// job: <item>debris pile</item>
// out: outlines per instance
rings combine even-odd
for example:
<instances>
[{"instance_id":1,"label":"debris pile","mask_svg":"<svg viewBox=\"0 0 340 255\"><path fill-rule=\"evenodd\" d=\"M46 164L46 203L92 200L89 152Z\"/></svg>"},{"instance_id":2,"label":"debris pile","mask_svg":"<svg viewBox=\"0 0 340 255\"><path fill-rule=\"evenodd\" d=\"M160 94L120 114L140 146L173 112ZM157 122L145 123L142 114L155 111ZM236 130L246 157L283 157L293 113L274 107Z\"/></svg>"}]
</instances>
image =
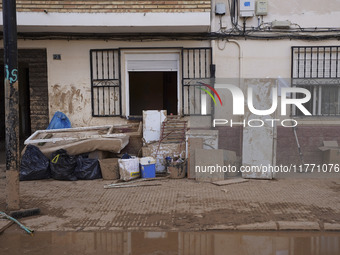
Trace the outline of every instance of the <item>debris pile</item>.
<instances>
[{"instance_id":1,"label":"debris pile","mask_svg":"<svg viewBox=\"0 0 340 255\"><path fill-rule=\"evenodd\" d=\"M52 178L56 180L66 180L71 181L96 179L130 181L141 178L150 179L161 176L168 176L175 179L186 177L200 181L219 181L234 176L230 173L205 171L207 168L217 164L218 166L231 165L237 167L239 159L233 151L218 150L218 130L189 130L188 121L179 116L167 115L166 111L150 110L152 111L143 111L143 122L128 121L125 125L112 125L88 127L51 129L37 131L25 141L26 147L23 152L20 170L20 180L32 180Z\"/></svg>"}]
</instances>

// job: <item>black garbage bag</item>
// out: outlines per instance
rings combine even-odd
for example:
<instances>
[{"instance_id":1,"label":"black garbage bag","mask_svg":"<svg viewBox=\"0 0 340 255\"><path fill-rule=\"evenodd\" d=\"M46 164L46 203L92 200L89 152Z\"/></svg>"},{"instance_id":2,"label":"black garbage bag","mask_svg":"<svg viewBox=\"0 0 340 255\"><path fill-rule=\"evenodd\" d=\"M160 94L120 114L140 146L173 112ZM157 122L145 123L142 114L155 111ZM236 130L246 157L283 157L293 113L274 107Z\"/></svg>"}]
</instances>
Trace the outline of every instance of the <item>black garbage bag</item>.
<instances>
[{"instance_id":1,"label":"black garbage bag","mask_svg":"<svg viewBox=\"0 0 340 255\"><path fill-rule=\"evenodd\" d=\"M86 157L80 156L77 159L77 166L75 170L75 175L78 179L83 180L91 180L98 179L102 178L101 170L100 168L99 161L96 159L90 159Z\"/></svg>"},{"instance_id":2,"label":"black garbage bag","mask_svg":"<svg viewBox=\"0 0 340 255\"><path fill-rule=\"evenodd\" d=\"M77 165L77 157L68 155L64 148L52 153L52 158L50 166L51 168L51 175L53 179L59 180L63 180L76 181L77 179L74 172Z\"/></svg>"},{"instance_id":3,"label":"black garbage bag","mask_svg":"<svg viewBox=\"0 0 340 255\"><path fill-rule=\"evenodd\" d=\"M50 178L50 167L49 159L42 153L38 147L32 145L28 145L24 154L21 160L20 171L20 178L19 176L20 181L35 180L46 179Z\"/></svg>"}]
</instances>

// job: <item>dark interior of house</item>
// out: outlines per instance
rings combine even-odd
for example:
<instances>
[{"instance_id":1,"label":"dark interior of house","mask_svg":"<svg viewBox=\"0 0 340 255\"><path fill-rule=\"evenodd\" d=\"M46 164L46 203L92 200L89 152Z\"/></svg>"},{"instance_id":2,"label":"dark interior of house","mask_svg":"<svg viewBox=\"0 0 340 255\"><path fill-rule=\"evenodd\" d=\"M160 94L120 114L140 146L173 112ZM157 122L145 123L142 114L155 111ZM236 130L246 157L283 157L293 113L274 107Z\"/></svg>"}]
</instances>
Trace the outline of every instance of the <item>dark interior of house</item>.
<instances>
[{"instance_id":1,"label":"dark interior of house","mask_svg":"<svg viewBox=\"0 0 340 255\"><path fill-rule=\"evenodd\" d=\"M129 72L129 84L130 106L130 115L135 116L141 116L143 110L167 110L168 115L172 114L177 116L177 72L151 72Z\"/></svg>"}]
</instances>

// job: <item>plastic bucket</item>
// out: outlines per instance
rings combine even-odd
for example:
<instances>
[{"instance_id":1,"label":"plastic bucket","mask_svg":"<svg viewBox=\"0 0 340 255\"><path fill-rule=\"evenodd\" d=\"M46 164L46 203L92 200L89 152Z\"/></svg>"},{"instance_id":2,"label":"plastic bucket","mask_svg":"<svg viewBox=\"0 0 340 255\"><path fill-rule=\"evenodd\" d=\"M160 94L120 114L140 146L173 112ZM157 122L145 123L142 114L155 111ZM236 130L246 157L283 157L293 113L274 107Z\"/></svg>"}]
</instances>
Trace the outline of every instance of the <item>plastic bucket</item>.
<instances>
[{"instance_id":1,"label":"plastic bucket","mask_svg":"<svg viewBox=\"0 0 340 255\"><path fill-rule=\"evenodd\" d=\"M156 176L156 169L155 167L156 161L154 158L150 157L143 157L142 159L141 157L139 161L140 163L141 177L144 178L155 178Z\"/></svg>"},{"instance_id":2,"label":"plastic bucket","mask_svg":"<svg viewBox=\"0 0 340 255\"><path fill-rule=\"evenodd\" d=\"M180 179L185 178L187 170L187 161L184 162L171 164L167 168L167 170L170 175L170 178L175 179Z\"/></svg>"}]
</instances>

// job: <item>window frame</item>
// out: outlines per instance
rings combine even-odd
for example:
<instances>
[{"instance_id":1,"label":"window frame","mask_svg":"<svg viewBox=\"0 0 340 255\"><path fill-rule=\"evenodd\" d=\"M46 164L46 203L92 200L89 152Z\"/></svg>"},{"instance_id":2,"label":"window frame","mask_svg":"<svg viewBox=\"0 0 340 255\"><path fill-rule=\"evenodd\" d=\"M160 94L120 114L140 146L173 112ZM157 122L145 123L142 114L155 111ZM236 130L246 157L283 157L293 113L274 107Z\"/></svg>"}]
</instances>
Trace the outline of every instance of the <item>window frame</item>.
<instances>
[{"instance_id":1,"label":"window frame","mask_svg":"<svg viewBox=\"0 0 340 255\"><path fill-rule=\"evenodd\" d=\"M117 48L113 48L109 49L90 49L90 64L91 86L91 99L92 117L117 117L122 116L121 75L121 63L120 50ZM108 104L110 113L106 114L105 104L106 106L105 97L105 88L109 89L109 100ZM111 114L111 98L110 98L111 88L113 88L113 114ZM100 65L98 61L98 53L101 53L101 70L102 74L99 76L99 71ZM107 52L106 58L106 62L107 66L105 71L104 64L104 52ZM100 104L100 93L102 93L102 103L104 103L101 107ZM100 107L105 112L102 115L100 112ZM120 102L116 103L115 97L118 95L118 101ZM97 97L96 99L94 94L96 89L97 93ZM109 52L113 53L111 60ZM112 60L112 69L110 69L110 63ZM95 100L97 99L97 106L95 104ZM100 92L100 87L102 90Z\"/></svg>"},{"instance_id":2,"label":"window frame","mask_svg":"<svg viewBox=\"0 0 340 255\"><path fill-rule=\"evenodd\" d=\"M311 98L309 110L311 111L312 116L340 117L340 110L339 106L340 102L340 46L291 46L291 87L301 87L311 91ZM337 100L338 104L337 109L335 109L335 113L331 113L333 108L330 103L327 112L323 112L323 108L327 101L323 97L322 90L329 88L329 94L331 94L331 88L337 88L339 96ZM301 117L305 116L293 106L291 109L291 115L294 117ZM293 94L293 98L296 98L296 94Z\"/></svg>"}]
</instances>

